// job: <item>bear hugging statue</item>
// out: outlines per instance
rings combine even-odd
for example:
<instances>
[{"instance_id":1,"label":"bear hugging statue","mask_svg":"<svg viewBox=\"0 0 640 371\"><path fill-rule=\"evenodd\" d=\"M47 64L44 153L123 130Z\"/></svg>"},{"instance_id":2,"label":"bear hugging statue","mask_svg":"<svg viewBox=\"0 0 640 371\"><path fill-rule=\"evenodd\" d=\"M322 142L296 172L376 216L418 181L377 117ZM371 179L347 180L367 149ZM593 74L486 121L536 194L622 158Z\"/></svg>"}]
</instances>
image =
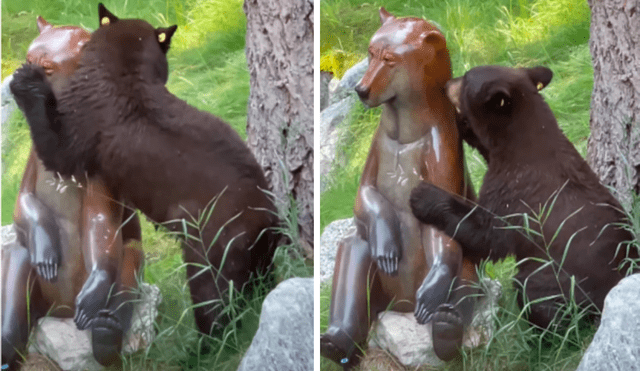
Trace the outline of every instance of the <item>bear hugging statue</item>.
<instances>
[{"instance_id":1,"label":"bear hugging statue","mask_svg":"<svg viewBox=\"0 0 640 371\"><path fill-rule=\"evenodd\" d=\"M528 318L530 322L543 328L561 322L560 304L566 304L572 291L576 303L602 311L605 296L624 276L629 267L624 264L626 257L637 259L639 251L627 243L633 240L631 233L621 226L626 221L620 204L600 182L595 174L561 131L551 110L538 92L551 82L552 72L547 67L511 68L496 66L483 66L471 69L464 76L447 82L446 93L459 112L458 123L465 139L486 157L488 168L476 205L431 184L422 183L413 190L410 201L413 212L419 220L436 226L461 244L467 257L498 259L512 253L520 263L516 279L525 296L519 295L520 304L531 303ZM530 232L524 230L525 214L529 222Z\"/></svg>"},{"instance_id":2,"label":"bear hugging statue","mask_svg":"<svg viewBox=\"0 0 640 371\"><path fill-rule=\"evenodd\" d=\"M99 4L100 25L82 49L77 69L64 87L54 94L41 68L27 64L17 70L10 87L30 126L35 148L47 169L82 180L100 175L116 198L125 200L142 211L147 217L183 237L183 249L197 326L202 333L210 334L221 329L229 319L223 313L225 293L231 287L239 290L250 280L252 273L263 272L270 266L278 236L273 229L279 222L273 202L264 191L269 189L262 170L241 138L231 127L211 114L197 110L170 93L165 86L168 76L167 54L175 27L155 28L143 20L118 18Z\"/></svg>"}]
</instances>

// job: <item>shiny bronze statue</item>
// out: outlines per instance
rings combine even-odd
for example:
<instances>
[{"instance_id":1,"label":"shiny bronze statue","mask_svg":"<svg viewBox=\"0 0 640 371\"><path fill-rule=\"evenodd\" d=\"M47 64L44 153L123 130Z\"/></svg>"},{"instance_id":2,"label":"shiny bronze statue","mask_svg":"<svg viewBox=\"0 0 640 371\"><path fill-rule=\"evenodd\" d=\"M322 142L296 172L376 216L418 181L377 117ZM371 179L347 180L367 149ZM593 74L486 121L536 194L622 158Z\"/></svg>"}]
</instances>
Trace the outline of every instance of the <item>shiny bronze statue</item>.
<instances>
[{"instance_id":1,"label":"shiny bronze statue","mask_svg":"<svg viewBox=\"0 0 640 371\"><path fill-rule=\"evenodd\" d=\"M2 252L2 365L7 364L14 370L25 351L30 330L40 317L47 315L58 317L73 317L79 329L91 328L94 355L100 364L107 365L119 359L123 334L129 328L132 312L132 301L137 296L131 291L137 287L136 277L140 272L144 259L141 249L141 234L138 216L113 197L99 177L81 181L61 177L45 169L43 163L32 149L22 180L14 212L14 221L19 241ZM80 50L91 35L83 29L74 26L54 27L39 16L37 22L40 33L28 50L27 61L42 66L56 91L62 87L77 65Z\"/></svg>"},{"instance_id":2,"label":"shiny bronze statue","mask_svg":"<svg viewBox=\"0 0 640 371\"><path fill-rule=\"evenodd\" d=\"M348 369L356 365L371 324L381 311L388 309L405 312L413 311L419 323L432 322L434 347L437 355L444 360L454 358L461 344L464 327L470 322L475 292L467 283L477 280L474 264L463 257L461 247L444 233L420 222L413 216L408 201L412 189L422 182L432 183L455 194L470 198L474 197L472 186L467 181L461 140L456 125L454 108L445 95L444 86L451 77L450 59L443 34L434 26L420 18L396 18L381 7L380 14L382 26L372 37L369 48L369 67L355 89L363 103L370 107L383 106L379 127L376 133L363 171L354 209L357 231L339 243L333 280L329 327L321 339L321 354Z\"/></svg>"}]
</instances>

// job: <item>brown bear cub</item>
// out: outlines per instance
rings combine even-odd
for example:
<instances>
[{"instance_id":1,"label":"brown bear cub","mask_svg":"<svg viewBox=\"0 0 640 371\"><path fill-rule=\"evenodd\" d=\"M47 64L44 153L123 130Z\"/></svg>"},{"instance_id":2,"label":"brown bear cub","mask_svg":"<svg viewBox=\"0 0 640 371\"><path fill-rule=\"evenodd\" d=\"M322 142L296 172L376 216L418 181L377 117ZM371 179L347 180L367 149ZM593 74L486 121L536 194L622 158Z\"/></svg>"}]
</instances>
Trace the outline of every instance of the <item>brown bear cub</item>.
<instances>
[{"instance_id":1,"label":"brown bear cub","mask_svg":"<svg viewBox=\"0 0 640 371\"><path fill-rule=\"evenodd\" d=\"M553 73L546 67L512 69L495 65L472 68L464 76L447 82L446 93L459 112L458 122L464 137L486 157L488 168L479 196L478 206L428 183L422 183L412 191L410 202L413 212L419 220L436 226L462 244L465 255L478 260L484 258L498 259L512 253L520 263L517 278L528 302L532 302L529 320L534 324L545 328L551 323L559 323L559 304L565 303L573 291L576 303L596 306L601 312L606 294L623 278L625 269L620 269L626 258L638 258L637 249L627 244L634 239L631 233L621 227L625 220L621 205L600 182L588 165L561 131L550 108L538 92L550 82ZM528 232L519 226L529 226Z\"/></svg>"},{"instance_id":2,"label":"brown bear cub","mask_svg":"<svg viewBox=\"0 0 640 371\"><path fill-rule=\"evenodd\" d=\"M184 254L197 324L201 332L210 334L228 320L223 314L223 294L230 288L241 289L253 272L263 271L271 264L276 238L273 228L278 225L275 206L264 191L269 188L261 168L239 135L227 124L208 113L197 110L170 93L164 86L168 77L167 51L176 26L156 29L141 19L118 19L100 4L100 25L83 48L78 68L62 91L55 97L41 67L27 64L17 71L10 87L31 128L34 145L46 167L65 176L102 176L116 198L128 201L153 220L184 236Z\"/></svg>"}]
</instances>

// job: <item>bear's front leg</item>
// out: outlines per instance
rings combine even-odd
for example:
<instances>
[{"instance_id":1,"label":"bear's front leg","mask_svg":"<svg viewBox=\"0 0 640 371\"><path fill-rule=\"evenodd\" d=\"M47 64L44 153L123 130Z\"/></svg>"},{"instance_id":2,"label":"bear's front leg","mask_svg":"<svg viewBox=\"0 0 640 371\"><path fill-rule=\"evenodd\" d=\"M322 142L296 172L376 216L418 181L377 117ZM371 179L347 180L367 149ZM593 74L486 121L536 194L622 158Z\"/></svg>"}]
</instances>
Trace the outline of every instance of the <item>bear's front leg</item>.
<instances>
[{"instance_id":1,"label":"bear's front leg","mask_svg":"<svg viewBox=\"0 0 640 371\"><path fill-rule=\"evenodd\" d=\"M391 203L372 186L365 186L360 189L360 198L364 212L357 216L358 223L362 225L366 231L363 237L368 241L372 257L376 262L379 268L387 275L396 275L398 271L398 266L399 262L402 257L402 242L400 228L400 221L396 211Z\"/></svg>"}]
</instances>

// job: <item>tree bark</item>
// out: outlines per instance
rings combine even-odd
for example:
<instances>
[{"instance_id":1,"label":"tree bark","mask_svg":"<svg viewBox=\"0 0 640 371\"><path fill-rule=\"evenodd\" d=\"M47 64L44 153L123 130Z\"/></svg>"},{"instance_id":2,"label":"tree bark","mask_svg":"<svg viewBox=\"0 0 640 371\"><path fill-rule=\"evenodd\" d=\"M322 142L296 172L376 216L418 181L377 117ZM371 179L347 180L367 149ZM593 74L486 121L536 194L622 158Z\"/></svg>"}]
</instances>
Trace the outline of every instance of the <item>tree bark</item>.
<instances>
[{"instance_id":1,"label":"tree bark","mask_svg":"<svg viewBox=\"0 0 640 371\"><path fill-rule=\"evenodd\" d=\"M631 201L631 191L640 192L640 0L588 0L592 16L590 46L594 70L594 85L591 103L591 134L588 145L588 159L592 167L604 184L611 186L616 190L616 195L624 205Z\"/></svg>"},{"instance_id":2,"label":"tree bark","mask_svg":"<svg viewBox=\"0 0 640 371\"><path fill-rule=\"evenodd\" d=\"M290 194L297 203L300 240L309 248L313 247L313 91L314 67L313 0L245 0L244 9L247 19L246 52L250 75L250 93L247 118L247 130L248 144L262 166L276 196L287 203Z\"/></svg>"}]
</instances>

